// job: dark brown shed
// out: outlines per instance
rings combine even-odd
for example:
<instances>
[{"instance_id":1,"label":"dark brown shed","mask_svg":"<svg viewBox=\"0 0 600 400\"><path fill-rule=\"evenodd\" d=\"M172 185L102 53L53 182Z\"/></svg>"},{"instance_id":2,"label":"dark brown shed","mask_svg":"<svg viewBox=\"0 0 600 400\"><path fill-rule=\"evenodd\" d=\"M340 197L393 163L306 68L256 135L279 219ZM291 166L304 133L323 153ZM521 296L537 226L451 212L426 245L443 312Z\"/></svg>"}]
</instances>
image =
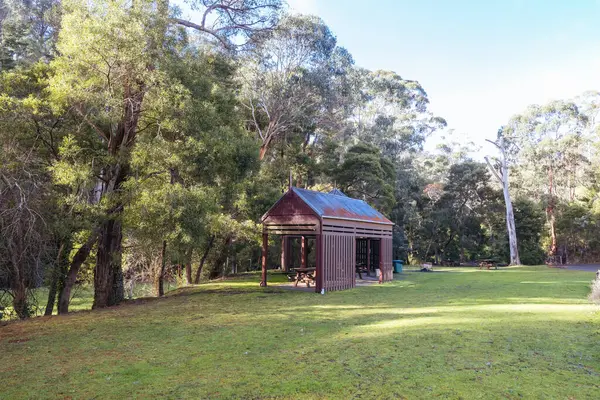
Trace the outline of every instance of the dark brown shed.
<instances>
[{"instance_id":1,"label":"dark brown shed","mask_svg":"<svg viewBox=\"0 0 600 400\"><path fill-rule=\"evenodd\" d=\"M368 273L379 269L381 273L381 281L392 281L392 229L394 224L387 218L364 201L348 197L336 188L330 194L292 187L280 198L262 218L263 228L263 245L261 286L267 286L267 264L268 234L282 235L282 268L287 271L289 264L289 238L301 237L301 250L302 266L307 262L305 241L309 238L315 238L316 291L344 290L355 286L357 268Z\"/></svg>"}]
</instances>

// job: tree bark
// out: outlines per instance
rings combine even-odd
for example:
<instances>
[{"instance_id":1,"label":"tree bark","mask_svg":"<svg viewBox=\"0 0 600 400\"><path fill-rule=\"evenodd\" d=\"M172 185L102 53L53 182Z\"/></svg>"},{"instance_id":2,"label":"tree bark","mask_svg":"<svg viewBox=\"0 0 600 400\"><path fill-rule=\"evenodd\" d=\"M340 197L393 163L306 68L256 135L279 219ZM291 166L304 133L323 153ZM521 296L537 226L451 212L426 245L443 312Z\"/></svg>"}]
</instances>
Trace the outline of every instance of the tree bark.
<instances>
[{"instance_id":1,"label":"tree bark","mask_svg":"<svg viewBox=\"0 0 600 400\"><path fill-rule=\"evenodd\" d=\"M548 167L549 189L549 197L548 206L546 210L550 228L551 243L550 252L550 256L555 257L557 252L557 241L555 225L555 210L554 199L553 190L554 192L553 183L553 170L552 166Z\"/></svg>"},{"instance_id":2,"label":"tree bark","mask_svg":"<svg viewBox=\"0 0 600 400\"><path fill-rule=\"evenodd\" d=\"M31 317L29 307L27 301L27 289L26 285L22 282L17 282L13 287L13 308L15 312L20 319L25 319Z\"/></svg>"},{"instance_id":3,"label":"tree bark","mask_svg":"<svg viewBox=\"0 0 600 400\"><path fill-rule=\"evenodd\" d=\"M19 220L15 223L17 231L10 249L11 260L14 274L12 278L11 287L13 298L12 304L15 312L20 319L25 319L30 317L30 310L27 301L27 284L25 271L26 271L23 257L25 246L24 247L23 220Z\"/></svg>"},{"instance_id":4,"label":"tree bark","mask_svg":"<svg viewBox=\"0 0 600 400\"><path fill-rule=\"evenodd\" d=\"M267 272L268 250L268 233L263 233L262 238L262 242L261 265L261 278L260 287L267 287Z\"/></svg>"},{"instance_id":5,"label":"tree bark","mask_svg":"<svg viewBox=\"0 0 600 400\"><path fill-rule=\"evenodd\" d=\"M123 117L112 134L108 135L108 154L120 160L105 167L101 193L101 198L108 195L117 196L112 200L116 203L107 213L106 218L100 227L97 254L96 266L94 272L94 300L92 308L100 308L119 304L124 298L124 287L122 267L122 231L121 216L123 211L124 203L119 199L121 186L126 180L129 174L129 162L131 150L134 146L141 109L146 89L145 83L141 81L136 81L125 84Z\"/></svg>"},{"instance_id":6,"label":"tree bark","mask_svg":"<svg viewBox=\"0 0 600 400\"><path fill-rule=\"evenodd\" d=\"M58 310L58 314L67 314L70 301L71 293L72 289L75 284L80 267L87 259L97 239L97 232L95 231L90 234L87 240L76 252L71 262L64 284L59 293Z\"/></svg>"},{"instance_id":7,"label":"tree bark","mask_svg":"<svg viewBox=\"0 0 600 400\"><path fill-rule=\"evenodd\" d=\"M56 298L57 293L58 283L59 266L54 266L55 270L53 271L51 281L49 286L49 290L47 302L45 309L44 316L48 316L52 315Z\"/></svg>"},{"instance_id":8,"label":"tree bark","mask_svg":"<svg viewBox=\"0 0 600 400\"><path fill-rule=\"evenodd\" d=\"M215 235L211 235L209 241L201 259L197 270L196 273L194 281L195 284L199 284L201 275L203 268L204 265L209 253L213 246L215 238Z\"/></svg>"},{"instance_id":9,"label":"tree bark","mask_svg":"<svg viewBox=\"0 0 600 400\"><path fill-rule=\"evenodd\" d=\"M154 287L156 296L160 297L164 296L164 276L166 264L166 252L167 244L166 240L163 240L161 254L161 258L159 266L157 271L155 271Z\"/></svg>"},{"instance_id":10,"label":"tree bark","mask_svg":"<svg viewBox=\"0 0 600 400\"><path fill-rule=\"evenodd\" d=\"M188 256L186 260L185 266L186 284L191 286L192 282L192 251L190 251Z\"/></svg>"},{"instance_id":11,"label":"tree bark","mask_svg":"<svg viewBox=\"0 0 600 400\"><path fill-rule=\"evenodd\" d=\"M53 269L52 270L51 283L50 281L49 289L48 298L44 314L46 316L52 315L53 311L59 284L60 277L63 273L63 259L62 254L65 248L65 244L63 241L60 245Z\"/></svg>"},{"instance_id":12,"label":"tree bark","mask_svg":"<svg viewBox=\"0 0 600 400\"><path fill-rule=\"evenodd\" d=\"M487 157L485 159L493 175L498 179L502 186L505 205L507 232L509 240L510 261L510 265L521 265L518 249L518 244L514 216L514 212L509 190L509 170L506 158L505 148L493 142L490 142L498 147L502 154L501 165L501 175L493 168Z\"/></svg>"},{"instance_id":13,"label":"tree bark","mask_svg":"<svg viewBox=\"0 0 600 400\"><path fill-rule=\"evenodd\" d=\"M503 191L505 203L506 211L506 217L507 231L509 238L510 261L510 265L519 265L520 261L516 231L516 227L514 217L514 212L510 195L508 188L508 183L503 184ZM506 181L508 178L506 174ZM508 170L504 173L507 174Z\"/></svg>"},{"instance_id":14,"label":"tree bark","mask_svg":"<svg viewBox=\"0 0 600 400\"><path fill-rule=\"evenodd\" d=\"M259 160L261 161L263 160L265 156L271 141L272 141L273 136L272 135L268 135L261 145L260 147L259 154Z\"/></svg>"},{"instance_id":15,"label":"tree bark","mask_svg":"<svg viewBox=\"0 0 600 400\"><path fill-rule=\"evenodd\" d=\"M120 222L114 218L110 218L101 224L97 253L97 260L94 272L94 283L95 291L94 296L93 309L115 305L120 303L124 298L123 276L121 266L122 246L122 227Z\"/></svg>"}]
</instances>

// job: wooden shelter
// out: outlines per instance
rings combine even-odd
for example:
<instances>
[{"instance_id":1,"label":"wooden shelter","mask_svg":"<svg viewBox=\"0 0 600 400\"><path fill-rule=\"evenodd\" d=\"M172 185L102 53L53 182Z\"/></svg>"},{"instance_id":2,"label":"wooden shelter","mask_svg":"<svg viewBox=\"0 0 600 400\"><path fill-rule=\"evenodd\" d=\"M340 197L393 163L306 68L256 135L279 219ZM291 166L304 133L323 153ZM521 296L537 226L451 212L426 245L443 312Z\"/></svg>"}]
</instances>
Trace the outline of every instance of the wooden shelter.
<instances>
[{"instance_id":1,"label":"wooden shelter","mask_svg":"<svg viewBox=\"0 0 600 400\"><path fill-rule=\"evenodd\" d=\"M356 284L356 273L358 268L368 273L380 269L382 281L392 281L392 233L393 223L364 201L348 197L336 189L327 193L292 187L280 198L262 218L263 228L262 271L261 286L267 286L267 264L268 238L270 234L282 235L282 268L286 271L289 265L290 239L299 237L301 242L301 266L305 268L307 257L307 241L314 238L315 258L315 286L316 292L353 288Z\"/></svg>"}]
</instances>

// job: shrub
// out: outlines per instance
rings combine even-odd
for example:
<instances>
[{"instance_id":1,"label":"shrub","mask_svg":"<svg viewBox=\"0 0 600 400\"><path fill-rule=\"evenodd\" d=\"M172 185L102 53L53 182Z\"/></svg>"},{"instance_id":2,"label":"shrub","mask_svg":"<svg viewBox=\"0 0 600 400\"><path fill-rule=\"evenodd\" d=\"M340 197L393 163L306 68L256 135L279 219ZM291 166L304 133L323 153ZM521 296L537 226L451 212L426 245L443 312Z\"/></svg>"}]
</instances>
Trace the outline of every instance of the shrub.
<instances>
[{"instance_id":1,"label":"shrub","mask_svg":"<svg viewBox=\"0 0 600 400\"><path fill-rule=\"evenodd\" d=\"M589 300L594 303L599 304L600 304L600 277L597 277L593 282L591 286L591 292L589 296Z\"/></svg>"}]
</instances>

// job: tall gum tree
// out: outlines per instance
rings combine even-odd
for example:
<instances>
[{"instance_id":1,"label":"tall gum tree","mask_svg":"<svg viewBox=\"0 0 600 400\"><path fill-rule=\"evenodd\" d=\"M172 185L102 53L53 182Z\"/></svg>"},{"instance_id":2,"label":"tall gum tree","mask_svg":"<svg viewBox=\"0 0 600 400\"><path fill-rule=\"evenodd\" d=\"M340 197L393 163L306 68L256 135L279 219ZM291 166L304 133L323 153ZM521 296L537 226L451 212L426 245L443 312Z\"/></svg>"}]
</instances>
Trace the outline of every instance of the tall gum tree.
<instances>
[{"instance_id":1,"label":"tall gum tree","mask_svg":"<svg viewBox=\"0 0 600 400\"><path fill-rule=\"evenodd\" d=\"M509 150L510 143L504 133L503 129L499 129L497 141L487 141L494 145L500 151L501 155L499 159L494 160L493 164L487 156L485 158L490 170L502 186L506 213L506 224L509 241L510 261L510 265L517 265L521 264L518 249L518 243L513 206L510 194L509 185L509 163L507 154Z\"/></svg>"},{"instance_id":2,"label":"tall gum tree","mask_svg":"<svg viewBox=\"0 0 600 400\"><path fill-rule=\"evenodd\" d=\"M336 40L329 28L316 16L299 16L293 15L283 19L277 29L259 36L255 47L242 62L239 75L241 85L240 98L247 111L247 124L256 134L261 144L259 158L263 160L273 143L295 134L304 135L306 145L314 136L314 130L327 124L331 110L331 100L340 93L331 89L335 84L336 77L345 73L344 69L352 63L351 58L346 51L336 46Z\"/></svg>"},{"instance_id":3,"label":"tall gum tree","mask_svg":"<svg viewBox=\"0 0 600 400\"><path fill-rule=\"evenodd\" d=\"M556 229L556 211L559 200L571 201L574 197L574 188L577 183L579 172L585 160L582 150L585 142L584 132L588 122L587 116L583 114L575 103L567 101L553 101L546 104L529 106L523 113L513 117L503 131L504 136L514 143L509 156L514 158L521 174L528 179L521 183L528 195L544 203L545 208L550 242L548 248L548 253L551 258L557 257L558 241Z\"/></svg>"},{"instance_id":4,"label":"tall gum tree","mask_svg":"<svg viewBox=\"0 0 600 400\"><path fill-rule=\"evenodd\" d=\"M98 227L97 257L94 273L94 308L118 304L123 298L123 279L121 266L123 233L121 217L127 202L123 187L130 174L131 155L139 135L161 123L161 114L152 112L152 102L165 97L177 102L182 89L178 82L171 79L159 66L164 52L171 51L181 35L178 27L187 27L206 34L228 49L241 41L240 37L258 30L271 28L276 21L281 2L277 0L199 0L192 2L192 7L203 15L198 23L177 19L166 0L123 0L87 2L79 0L68 0L63 3L64 16L57 46L60 54L54 62L55 73L50 89L58 107L71 107L83 123L91 127L97 138L104 145L105 151L93 164L98 166L96 192L97 200L104 206L105 214Z\"/></svg>"}]
</instances>

